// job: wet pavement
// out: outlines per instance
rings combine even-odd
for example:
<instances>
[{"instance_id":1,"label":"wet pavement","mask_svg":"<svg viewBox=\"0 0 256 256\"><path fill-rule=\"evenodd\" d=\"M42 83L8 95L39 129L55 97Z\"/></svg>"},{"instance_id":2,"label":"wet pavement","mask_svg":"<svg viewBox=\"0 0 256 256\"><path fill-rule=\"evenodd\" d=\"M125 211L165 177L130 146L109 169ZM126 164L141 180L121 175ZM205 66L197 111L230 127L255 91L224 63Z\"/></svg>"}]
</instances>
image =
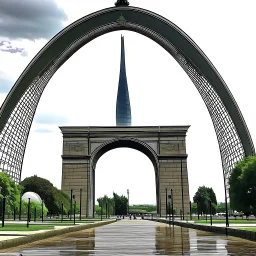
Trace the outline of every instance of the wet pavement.
<instances>
[{"instance_id":1,"label":"wet pavement","mask_svg":"<svg viewBox=\"0 0 256 256\"><path fill-rule=\"evenodd\" d=\"M64 235L43 240L12 249L6 249L5 252L12 252L15 254L0 253L0 255L19 255L21 252L23 256L34 255L59 255L63 256L102 255L107 255L111 256L118 255L244 255L256 255L256 243L249 241L229 236L221 235L185 228L168 226L168 225L149 221L137 220L123 220L112 224L82 231L70 233Z\"/></svg>"}]
</instances>

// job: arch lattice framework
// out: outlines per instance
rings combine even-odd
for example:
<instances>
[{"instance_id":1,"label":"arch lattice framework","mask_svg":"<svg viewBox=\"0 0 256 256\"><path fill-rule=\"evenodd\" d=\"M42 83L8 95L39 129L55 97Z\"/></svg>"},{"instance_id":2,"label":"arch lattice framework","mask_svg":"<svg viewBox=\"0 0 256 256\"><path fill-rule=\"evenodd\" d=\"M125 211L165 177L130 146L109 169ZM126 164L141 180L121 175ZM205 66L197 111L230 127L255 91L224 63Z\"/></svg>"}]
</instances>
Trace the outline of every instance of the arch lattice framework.
<instances>
[{"instance_id":1,"label":"arch lattice framework","mask_svg":"<svg viewBox=\"0 0 256 256\"><path fill-rule=\"evenodd\" d=\"M193 40L174 24L160 15L144 9L128 6L119 6L101 10L84 17L65 28L52 39L46 45L34 58L26 68L13 86L0 109L0 170L6 170L16 182L20 181L23 160L28 136L35 112L41 96L48 82L65 61L83 46L92 40L106 33L119 30L128 30L140 33L155 41L170 53L188 75L196 87L205 103L212 120L218 141L222 162L225 185L228 189L228 178L235 164L246 156L255 154L255 149L249 132L239 108L227 86L213 65Z\"/></svg>"}]
</instances>

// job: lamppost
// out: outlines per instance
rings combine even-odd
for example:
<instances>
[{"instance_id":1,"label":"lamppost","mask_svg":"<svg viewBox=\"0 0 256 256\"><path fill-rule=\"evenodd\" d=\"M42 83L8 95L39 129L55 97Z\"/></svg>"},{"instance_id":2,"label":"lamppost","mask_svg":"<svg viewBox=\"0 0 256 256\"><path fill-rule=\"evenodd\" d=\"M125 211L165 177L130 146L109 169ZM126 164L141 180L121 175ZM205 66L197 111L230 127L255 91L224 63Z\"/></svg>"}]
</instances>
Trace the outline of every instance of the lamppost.
<instances>
[{"instance_id":1,"label":"lamppost","mask_svg":"<svg viewBox=\"0 0 256 256\"><path fill-rule=\"evenodd\" d=\"M2 227L4 227L5 215L5 211L6 201L6 197L3 197L3 203L2 216Z\"/></svg>"},{"instance_id":2,"label":"lamppost","mask_svg":"<svg viewBox=\"0 0 256 256\"><path fill-rule=\"evenodd\" d=\"M108 204L106 200L106 202L106 220L107 218L107 212Z\"/></svg>"},{"instance_id":3,"label":"lamppost","mask_svg":"<svg viewBox=\"0 0 256 256\"><path fill-rule=\"evenodd\" d=\"M70 221L72 217L72 201L73 191L71 188L70 193Z\"/></svg>"},{"instance_id":4,"label":"lamppost","mask_svg":"<svg viewBox=\"0 0 256 256\"><path fill-rule=\"evenodd\" d=\"M76 206L75 195L73 195L74 203L74 226L75 224L75 218L76 210Z\"/></svg>"},{"instance_id":5,"label":"lamppost","mask_svg":"<svg viewBox=\"0 0 256 256\"><path fill-rule=\"evenodd\" d=\"M19 219L21 222L22 205L22 191L20 191L20 197L19 210Z\"/></svg>"},{"instance_id":6,"label":"lamppost","mask_svg":"<svg viewBox=\"0 0 256 256\"><path fill-rule=\"evenodd\" d=\"M29 228L30 214L30 198L28 198L28 202L27 215L27 228Z\"/></svg>"},{"instance_id":7,"label":"lamppost","mask_svg":"<svg viewBox=\"0 0 256 256\"><path fill-rule=\"evenodd\" d=\"M170 207L171 203L169 202L168 201L169 214L169 226L171 224L170 219L171 213L170 215L171 209L171 205ZM166 216L167 218L167 215Z\"/></svg>"},{"instance_id":8,"label":"lamppost","mask_svg":"<svg viewBox=\"0 0 256 256\"><path fill-rule=\"evenodd\" d=\"M168 207L167 209L168 205L168 200L167 191L167 187L166 189L166 218L167 220L168 211ZM170 216L170 212L169 210L169 214Z\"/></svg>"},{"instance_id":9,"label":"lamppost","mask_svg":"<svg viewBox=\"0 0 256 256\"><path fill-rule=\"evenodd\" d=\"M34 222L36 222L36 206L34 209Z\"/></svg>"},{"instance_id":10,"label":"lamppost","mask_svg":"<svg viewBox=\"0 0 256 256\"><path fill-rule=\"evenodd\" d=\"M174 213L173 200L173 189L171 189L171 198L172 212L172 223L174 227Z\"/></svg>"},{"instance_id":11,"label":"lamppost","mask_svg":"<svg viewBox=\"0 0 256 256\"><path fill-rule=\"evenodd\" d=\"M116 213L115 204L115 199L114 197L113 204L113 214L115 217Z\"/></svg>"},{"instance_id":12,"label":"lamppost","mask_svg":"<svg viewBox=\"0 0 256 256\"><path fill-rule=\"evenodd\" d=\"M197 209L198 219L199 221L199 202L197 200L196 204L197 202Z\"/></svg>"},{"instance_id":13,"label":"lamppost","mask_svg":"<svg viewBox=\"0 0 256 256\"><path fill-rule=\"evenodd\" d=\"M102 222L103 209L103 201L101 204L101 220Z\"/></svg>"},{"instance_id":14,"label":"lamppost","mask_svg":"<svg viewBox=\"0 0 256 256\"><path fill-rule=\"evenodd\" d=\"M210 222L212 226L212 202L213 201L209 200L210 214Z\"/></svg>"},{"instance_id":15,"label":"lamppost","mask_svg":"<svg viewBox=\"0 0 256 256\"><path fill-rule=\"evenodd\" d=\"M80 213L79 220L81 220L81 216L82 206L82 188L80 188Z\"/></svg>"},{"instance_id":16,"label":"lamppost","mask_svg":"<svg viewBox=\"0 0 256 256\"><path fill-rule=\"evenodd\" d=\"M63 222L63 206L64 206L62 202L61 207L61 222Z\"/></svg>"},{"instance_id":17,"label":"lamppost","mask_svg":"<svg viewBox=\"0 0 256 256\"><path fill-rule=\"evenodd\" d=\"M16 210L14 205L14 213L13 211L14 215L14 222L16 219Z\"/></svg>"},{"instance_id":18,"label":"lamppost","mask_svg":"<svg viewBox=\"0 0 256 256\"><path fill-rule=\"evenodd\" d=\"M128 209L127 210L129 216L129 189L127 189L128 201Z\"/></svg>"},{"instance_id":19,"label":"lamppost","mask_svg":"<svg viewBox=\"0 0 256 256\"><path fill-rule=\"evenodd\" d=\"M43 207L44 203L44 200L42 200L42 223L43 221L44 211Z\"/></svg>"},{"instance_id":20,"label":"lamppost","mask_svg":"<svg viewBox=\"0 0 256 256\"><path fill-rule=\"evenodd\" d=\"M5 215L5 209L6 199L7 198L3 197L2 208L2 227L4 227ZM2 188L0 185L0 195L2 191Z\"/></svg>"},{"instance_id":21,"label":"lamppost","mask_svg":"<svg viewBox=\"0 0 256 256\"><path fill-rule=\"evenodd\" d=\"M192 220L192 205L190 200L190 220Z\"/></svg>"},{"instance_id":22,"label":"lamppost","mask_svg":"<svg viewBox=\"0 0 256 256\"><path fill-rule=\"evenodd\" d=\"M182 161L182 157L181 159L181 184L182 192L181 190L182 194L182 218L184 221L184 198L183 183L183 170Z\"/></svg>"}]
</instances>

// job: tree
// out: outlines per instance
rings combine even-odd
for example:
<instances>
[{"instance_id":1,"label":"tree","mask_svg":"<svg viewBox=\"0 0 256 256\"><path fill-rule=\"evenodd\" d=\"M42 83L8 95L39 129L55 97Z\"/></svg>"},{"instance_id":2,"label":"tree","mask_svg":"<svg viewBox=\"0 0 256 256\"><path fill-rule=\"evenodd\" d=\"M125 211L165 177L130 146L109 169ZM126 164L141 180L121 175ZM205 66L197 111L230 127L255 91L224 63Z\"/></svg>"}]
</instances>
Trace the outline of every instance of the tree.
<instances>
[{"instance_id":1,"label":"tree","mask_svg":"<svg viewBox=\"0 0 256 256\"><path fill-rule=\"evenodd\" d=\"M108 196L104 195L105 196L97 199L97 200L99 204L99 206L100 208L95 209L96 213L98 211L99 214L101 214L101 208L102 210L102 214L105 215L106 213L106 209L110 215L116 214L114 212L114 202L113 198L109 198ZM108 206L108 210L107 208Z\"/></svg>"},{"instance_id":2,"label":"tree","mask_svg":"<svg viewBox=\"0 0 256 256\"><path fill-rule=\"evenodd\" d=\"M113 192L114 201L115 205L115 214L118 215L125 215L127 214L128 206L128 198L122 195L123 196L120 196L117 194Z\"/></svg>"},{"instance_id":3,"label":"tree","mask_svg":"<svg viewBox=\"0 0 256 256\"><path fill-rule=\"evenodd\" d=\"M193 198L194 203L197 203L198 201L198 209L200 213L203 213L208 214L210 211L209 202L211 199L212 205L212 214L214 214L216 213L216 209L217 201L215 193L212 188L202 186L200 187L199 187Z\"/></svg>"},{"instance_id":4,"label":"tree","mask_svg":"<svg viewBox=\"0 0 256 256\"><path fill-rule=\"evenodd\" d=\"M99 214L101 214L101 206L102 208L102 214L105 215L106 213L106 205L107 203L109 208L108 211L109 214L122 215L126 215L127 213L128 200L127 197L123 196L124 195L120 196L119 195L113 192L113 197L111 198L107 197L106 195L103 197L97 199L100 209L98 207L96 212Z\"/></svg>"},{"instance_id":5,"label":"tree","mask_svg":"<svg viewBox=\"0 0 256 256\"><path fill-rule=\"evenodd\" d=\"M256 156L248 156L243 160L237 163L231 174L229 181L230 187L229 191L231 208L237 211L241 211L248 215L251 213L256 214Z\"/></svg>"},{"instance_id":6,"label":"tree","mask_svg":"<svg viewBox=\"0 0 256 256\"><path fill-rule=\"evenodd\" d=\"M45 203L46 206L51 213L60 213L61 211L61 203L63 203L64 207L64 213L67 214L67 213L70 208L70 200L69 196L65 194L65 192L59 190L55 187L54 187L52 183L46 179L41 178L36 176L29 177L24 179L21 183L21 184L24 188L23 193L30 191L33 192L37 193Z\"/></svg>"},{"instance_id":7,"label":"tree","mask_svg":"<svg viewBox=\"0 0 256 256\"><path fill-rule=\"evenodd\" d=\"M7 173L8 172L2 171L4 172L0 172L0 179L1 193L0 198L6 197L6 212L7 214L11 214L14 210L14 208L17 209L19 204L20 191L21 187L21 186L15 184L15 182L11 179ZM0 200L0 209L2 209L2 201L4 200Z\"/></svg>"}]
</instances>

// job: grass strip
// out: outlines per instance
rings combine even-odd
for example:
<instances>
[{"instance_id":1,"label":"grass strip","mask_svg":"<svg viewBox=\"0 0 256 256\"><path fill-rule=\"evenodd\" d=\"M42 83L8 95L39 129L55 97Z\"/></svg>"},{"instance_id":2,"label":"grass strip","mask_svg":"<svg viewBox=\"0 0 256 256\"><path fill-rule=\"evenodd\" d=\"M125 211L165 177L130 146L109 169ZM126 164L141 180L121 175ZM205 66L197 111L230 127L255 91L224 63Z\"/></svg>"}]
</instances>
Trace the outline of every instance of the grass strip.
<instances>
[{"instance_id":1,"label":"grass strip","mask_svg":"<svg viewBox=\"0 0 256 256\"><path fill-rule=\"evenodd\" d=\"M237 220L231 219L233 220L229 220L229 223L238 224L256 224L256 220ZM204 223L210 224L210 220L200 220L198 222L198 220L194 222L199 224L201 223L206 224ZM215 223L226 223L226 222L225 218L224 220L217 220L213 219L212 222Z\"/></svg>"},{"instance_id":2,"label":"grass strip","mask_svg":"<svg viewBox=\"0 0 256 256\"><path fill-rule=\"evenodd\" d=\"M5 224L5 226L4 227L0 227L0 231L30 231L45 230L49 230L54 229L54 226L52 225L29 225L28 229L26 225L27 224L14 224L8 223L10 224Z\"/></svg>"}]
</instances>

